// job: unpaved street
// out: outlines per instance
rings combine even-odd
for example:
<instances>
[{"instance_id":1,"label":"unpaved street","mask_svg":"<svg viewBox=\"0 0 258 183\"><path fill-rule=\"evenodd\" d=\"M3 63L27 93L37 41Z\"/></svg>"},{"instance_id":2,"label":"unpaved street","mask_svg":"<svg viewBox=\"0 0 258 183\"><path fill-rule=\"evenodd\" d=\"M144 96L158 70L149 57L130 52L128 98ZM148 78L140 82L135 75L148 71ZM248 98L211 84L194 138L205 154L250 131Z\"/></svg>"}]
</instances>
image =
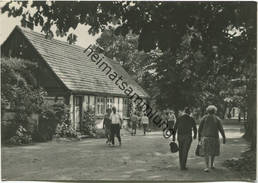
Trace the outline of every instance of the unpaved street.
<instances>
[{"instance_id":1,"label":"unpaved street","mask_svg":"<svg viewBox=\"0 0 258 183\"><path fill-rule=\"evenodd\" d=\"M189 155L188 164L189 170L180 172L178 164L178 154L173 154L169 152L168 141L163 138L160 132L152 132L145 136L138 130L137 136L132 136L127 132L123 130L122 142L123 144L121 148L117 147L112 148L107 146L104 139L85 139L80 141L70 142L61 141L61 142L54 141L45 143L39 143L27 146L5 147L2 148L2 178L8 180L100 180L174 180L195 181L228 180L240 180L239 173L231 171L222 166L222 161L235 157L239 157L241 152L246 150L247 146L246 142L240 138L241 134L238 126L235 125L225 126L228 139L226 145L222 145L222 155L218 157L215 166L218 168L208 173L203 172L204 164L203 159L194 155L196 145L196 141L193 142Z\"/></svg>"}]
</instances>

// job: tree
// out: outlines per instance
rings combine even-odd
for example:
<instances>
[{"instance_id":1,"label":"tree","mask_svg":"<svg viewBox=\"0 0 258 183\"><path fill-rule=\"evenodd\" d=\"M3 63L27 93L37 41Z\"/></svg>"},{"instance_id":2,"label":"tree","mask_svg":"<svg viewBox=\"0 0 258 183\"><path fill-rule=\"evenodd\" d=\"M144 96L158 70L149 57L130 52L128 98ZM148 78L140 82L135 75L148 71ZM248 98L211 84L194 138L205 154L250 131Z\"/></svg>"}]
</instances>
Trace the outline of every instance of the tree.
<instances>
[{"instance_id":1,"label":"tree","mask_svg":"<svg viewBox=\"0 0 258 183\"><path fill-rule=\"evenodd\" d=\"M148 67L151 63L152 59L150 54L138 50L138 36L134 34L130 33L126 36L116 35L114 31L115 31L114 28L110 27L109 28L104 30L100 37L96 40L97 44L97 46L101 46L103 48L104 54L108 57L113 59L120 63L123 67L129 74L137 76L136 77L137 81L141 82L144 73L148 71Z\"/></svg>"}]
</instances>

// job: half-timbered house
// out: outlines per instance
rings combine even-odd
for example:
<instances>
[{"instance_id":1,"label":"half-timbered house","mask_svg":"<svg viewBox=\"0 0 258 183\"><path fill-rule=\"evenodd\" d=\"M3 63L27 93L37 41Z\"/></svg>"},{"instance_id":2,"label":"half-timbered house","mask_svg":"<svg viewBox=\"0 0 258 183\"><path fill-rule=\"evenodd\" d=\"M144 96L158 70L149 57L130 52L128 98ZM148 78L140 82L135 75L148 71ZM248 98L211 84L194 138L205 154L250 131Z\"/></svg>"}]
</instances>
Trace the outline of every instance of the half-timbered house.
<instances>
[{"instance_id":1,"label":"half-timbered house","mask_svg":"<svg viewBox=\"0 0 258 183\"><path fill-rule=\"evenodd\" d=\"M62 101L70 105L70 115L73 127L77 130L80 130L80 123L84 111L91 107L95 112L97 118L96 122L99 127L101 126L101 122L105 113L106 109L115 106L124 119L128 119L128 98L122 90L112 81L111 81L103 71L96 67L95 63L91 62L84 52L85 48L76 45L72 45L65 42L54 39L47 39L46 35L16 26L5 41L1 46L2 56L9 57L18 57L38 63L39 67L37 76L38 85L44 88L48 93L48 98L57 101ZM148 98L148 94L134 81L118 62L106 57L103 59L111 66L113 70L122 75L127 82L132 86L134 90L140 97L144 99Z\"/></svg>"}]
</instances>

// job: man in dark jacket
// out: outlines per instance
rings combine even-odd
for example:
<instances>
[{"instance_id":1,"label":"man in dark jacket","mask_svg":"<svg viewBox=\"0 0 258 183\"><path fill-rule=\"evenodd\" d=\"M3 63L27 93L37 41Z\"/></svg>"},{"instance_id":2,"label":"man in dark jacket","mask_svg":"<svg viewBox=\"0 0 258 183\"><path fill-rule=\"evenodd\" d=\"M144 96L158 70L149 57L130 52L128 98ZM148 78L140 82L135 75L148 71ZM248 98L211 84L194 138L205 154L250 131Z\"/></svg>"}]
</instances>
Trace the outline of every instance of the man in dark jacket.
<instances>
[{"instance_id":1,"label":"man in dark jacket","mask_svg":"<svg viewBox=\"0 0 258 183\"><path fill-rule=\"evenodd\" d=\"M184 114L178 118L174 127L173 141L175 141L175 139L176 133L177 133L179 148L179 153L180 169L183 170L187 170L186 165L188 153L192 142L192 131L194 132L194 136L193 138L196 139L197 134L197 130L195 121L190 115L191 112L189 108L187 106L184 111Z\"/></svg>"}]
</instances>

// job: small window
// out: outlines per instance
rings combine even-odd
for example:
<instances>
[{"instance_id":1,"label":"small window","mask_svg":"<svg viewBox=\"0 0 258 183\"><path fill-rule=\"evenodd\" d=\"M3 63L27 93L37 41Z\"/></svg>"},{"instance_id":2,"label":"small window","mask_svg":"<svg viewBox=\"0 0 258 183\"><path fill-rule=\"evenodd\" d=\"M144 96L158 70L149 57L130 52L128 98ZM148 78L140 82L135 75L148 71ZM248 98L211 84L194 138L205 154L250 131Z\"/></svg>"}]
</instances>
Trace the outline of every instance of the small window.
<instances>
[{"instance_id":1,"label":"small window","mask_svg":"<svg viewBox=\"0 0 258 183\"><path fill-rule=\"evenodd\" d=\"M95 111L95 96L89 96L89 108ZM97 104L97 100L96 98L96 102Z\"/></svg>"},{"instance_id":2,"label":"small window","mask_svg":"<svg viewBox=\"0 0 258 183\"><path fill-rule=\"evenodd\" d=\"M96 101L96 108L97 106L96 110L96 114L99 115L104 115L105 113L105 101L104 103L105 99L104 97L97 97L96 99L97 103Z\"/></svg>"},{"instance_id":3,"label":"small window","mask_svg":"<svg viewBox=\"0 0 258 183\"><path fill-rule=\"evenodd\" d=\"M128 112L129 106L128 108L129 103L128 98L123 98L123 116L128 117L128 116L129 110Z\"/></svg>"},{"instance_id":4,"label":"small window","mask_svg":"<svg viewBox=\"0 0 258 183\"><path fill-rule=\"evenodd\" d=\"M109 97L106 99L107 103L106 101L107 110L108 108L111 109L113 107L114 103L114 99L110 97Z\"/></svg>"}]
</instances>

